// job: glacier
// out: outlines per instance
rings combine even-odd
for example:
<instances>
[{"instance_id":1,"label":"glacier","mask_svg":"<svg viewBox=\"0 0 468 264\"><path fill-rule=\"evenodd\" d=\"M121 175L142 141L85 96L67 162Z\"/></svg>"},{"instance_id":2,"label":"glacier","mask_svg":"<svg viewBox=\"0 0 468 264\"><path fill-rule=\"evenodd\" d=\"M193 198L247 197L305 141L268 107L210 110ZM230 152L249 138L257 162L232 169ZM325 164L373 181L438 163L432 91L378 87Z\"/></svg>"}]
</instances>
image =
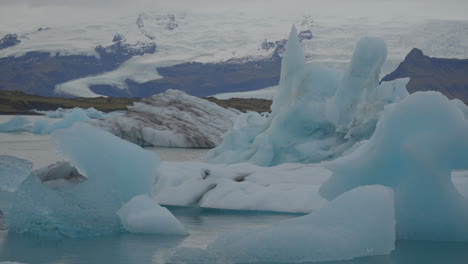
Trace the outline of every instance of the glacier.
<instances>
[{"instance_id":1,"label":"glacier","mask_svg":"<svg viewBox=\"0 0 468 264\"><path fill-rule=\"evenodd\" d=\"M352 259L358 257L390 254L395 248L395 220L392 189L381 186L367 186L357 188L345 193L320 209L307 215L280 222L270 227L234 231L223 233L212 243L205 250L189 248L180 248L166 254L164 263L193 263L191 259L206 258L214 261L208 263L295 263ZM202 261L196 263L206 263Z\"/></svg>"},{"instance_id":2,"label":"glacier","mask_svg":"<svg viewBox=\"0 0 468 264\"><path fill-rule=\"evenodd\" d=\"M321 195L326 198L333 199L342 193L359 186L374 184L381 184L392 188L395 193L396 229L398 239L448 241L468 241L468 201L456 188L451 177L451 171L468 170L468 120L465 115L468 108L450 100L438 92L416 92L401 102L386 107L375 132L370 140L352 153L326 165L334 173L320 188Z\"/></svg>"},{"instance_id":3,"label":"glacier","mask_svg":"<svg viewBox=\"0 0 468 264\"><path fill-rule=\"evenodd\" d=\"M334 159L351 149L357 142L368 139L372 134L385 105L400 101L408 95L405 86L409 79L404 79L379 85L378 80L379 74L386 57L386 46L383 40L376 38L363 38L358 42L348 69L342 73L327 68L315 63L307 63L299 41L295 27L293 25L282 62L280 83L274 96L271 115L265 120L248 113L240 116L235 126L224 135L225 140L218 146L209 152L205 160L212 163L234 163L247 161L262 166L272 166L289 162L313 163Z\"/></svg>"},{"instance_id":4,"label":"glacier","mask_svg":"<svg viewBox=\"0 0 468 264\"><path fill-rule=\"evenodd\" d=\"M0 178L0 207L4 214L10 232L50 237L89 237L103 235L122 231L123 227L120 219L116 213L126 203L138 195L150 194L152 185L157 177L157 169L159 165L159 158L152 152L144 150L138 146L123 140L88 124L77 124L70 128L55 131L52 137L53 142L59 150L67 159L87 180L75 185L58 188L50 188L43 184L37 176L29 170L27 178L19 184L14 192L3 190L12 186L8 178ZM29 163L17 159L17 170L24 170L31 167L25 167L20 164ZM152 204L154 209L160 205ZM166 219L165 224L171 222Z\"/></svg>"},{"instance_id":5,"label":"glacier","mask_svg":"<svg viewBox=\"0 0 468 264\"><path fill-rule=\"evenodd\" d=\"M189 95L181 91L170 89L163 93L146 98L128 107L128 111L124 115L114 117L104 120L93 120L89 122L96 126L104 129L124 139L142 146L183 147L193 147L204 148L213 147L219 144L222 140L221 135L233 126L234 121L240 112L234 109L226 109L206 100Z\"/></svg>"}]
</instances>

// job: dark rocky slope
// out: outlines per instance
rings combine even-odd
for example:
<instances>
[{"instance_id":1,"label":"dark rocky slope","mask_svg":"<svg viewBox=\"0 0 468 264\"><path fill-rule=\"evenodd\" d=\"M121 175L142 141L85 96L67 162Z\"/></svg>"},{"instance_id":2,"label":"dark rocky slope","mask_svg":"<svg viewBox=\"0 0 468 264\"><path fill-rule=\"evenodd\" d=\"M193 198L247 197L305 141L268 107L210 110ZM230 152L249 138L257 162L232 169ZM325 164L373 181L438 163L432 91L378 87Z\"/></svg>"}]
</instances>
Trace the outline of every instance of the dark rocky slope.
<instances>
[{"instance_id":1,"label":"dark rocky slope","mask_svg":"<svg viewBox=\"0 0 468 264\"><path fill-rule=\"evenodd\" d=\"M457 98L468 104L468 59L456 59L436 58L425 56L421 50L414 48L406 57L402 63L398 66L396 70L384 77L381 81L390 81L401 78L409 77L410 81L407 85L408 92L413 93L417 91L439 91L451 99Z\"/></svg>"}]
</instances>

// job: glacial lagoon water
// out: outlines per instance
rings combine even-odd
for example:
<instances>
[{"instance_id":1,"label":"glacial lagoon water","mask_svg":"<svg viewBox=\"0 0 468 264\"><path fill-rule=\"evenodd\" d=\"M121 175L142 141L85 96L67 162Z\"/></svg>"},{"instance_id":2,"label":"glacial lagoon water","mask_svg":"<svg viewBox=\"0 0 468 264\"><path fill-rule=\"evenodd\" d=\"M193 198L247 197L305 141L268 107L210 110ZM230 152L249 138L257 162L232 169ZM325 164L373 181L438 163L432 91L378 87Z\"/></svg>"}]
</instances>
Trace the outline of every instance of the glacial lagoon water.
<instances>
[{"instance_id":1,"label":"glacial lagoon water","mask_svg":"<svg viewBox=\"0 0 468 264\"><path fill-rule=\"evenodd\" d=\"M158 236L123 234L92 239L73 239L51 240L40 238L7 234L4 230L0 234L0 261L14 261L22 263L41 264L61 263L66 264L89 264L100 263L125 264L129 263L134 264L166 263L165 256L170 250L178 247L203 248L215 239L219 233L244 228L253 228L266 226L298 215L257 212L236 212L225 210L219 210L192 208L170 208L175 215L189 230L190 236L184 237ZM325 262L329 264L466 264L468 259L468 243L452 243L413 241L397 241L395 250L388 256L378 256L359 258L348 261ZM212 263L225 264L226 260L212 260L207 258L175 263Z\"/></svg>"},{"instance_id":2,"label":"glacial lagoon water","mask_svg":"<svg viewBox=\"0 0 468 264\"><path fill-rule=\"evenodd\" d=\"M204 209L192 207L168 207L189 231L190 235L185 237L122 234L91 239L69 239L53 240L37 237L9 234L5 229L0 216L0 263L4 261L13 261L23 263L38 264L61 263L65 264L98 263L129 263L136 264L159 263L172 263L166 261L165 256L172 250L181 247L203 249L218 237L220 233L248 228L265 227L286 219L299 216L295 214L287 214L264 212L256 212ZM408 264L468 264L468 243L413 241L396 241L396 248L391 255L359 258L348 261L325 262L329 264ZM32 135L27 133L13 134L2 133L0 137L0 155L11 155L30 160L34 162L34 168L39 168L62 159L56 152L47 135ZM162 160L171 161L196 161L201 159L208 150L200 149L148 148L160 156ZM225 260L206 258L188 259L181 256L182 261L177 263L229 263ZM0 116L0 123L9 120L9 116ZM35 116L27 118L34 119L45 118Z\"/></svg>"}]
</instances>

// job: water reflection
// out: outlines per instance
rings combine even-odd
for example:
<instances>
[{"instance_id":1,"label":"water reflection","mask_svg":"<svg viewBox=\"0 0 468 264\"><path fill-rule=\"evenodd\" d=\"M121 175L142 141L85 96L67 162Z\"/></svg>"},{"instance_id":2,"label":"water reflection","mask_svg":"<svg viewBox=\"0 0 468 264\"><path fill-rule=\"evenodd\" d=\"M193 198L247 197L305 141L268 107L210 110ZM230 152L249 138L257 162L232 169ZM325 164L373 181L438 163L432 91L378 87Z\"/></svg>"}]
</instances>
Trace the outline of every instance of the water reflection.
<instances>
[{"instance_id":1,"label":"water reflection","mask_svg":"<svg viewBox=\"0 0 468 264\"><path fill-rule=\"evenodd\" d=\"M154 236L123 234L92 239L71 239L53 240L36 237L8 234L4 231L0 231L0 261L14 261L33 264L59 263L70 264L105 263L122 264L132 263L139 264L149 264L161 259L165 259L164 255L168 250L181 247L198 249L195 253L196 258L191 258L192 254L185 256L178 256L184 261L174 263L196 263L205 264L208 258L210 263L225 264L226 260L213 258L204 249L221 233L238 229L264 227L278 222L282 220L298 216L293 214L279 214L275 213L203 209L195 207L169 207L175 216L187 227L190 233L188 237ZM320 264L459 264L468 264L468 243L435 242L415 241L397 241L395 250L389 256L381 256L365 257L347 261L320 262Z\"/></svg>"}]
</instances>

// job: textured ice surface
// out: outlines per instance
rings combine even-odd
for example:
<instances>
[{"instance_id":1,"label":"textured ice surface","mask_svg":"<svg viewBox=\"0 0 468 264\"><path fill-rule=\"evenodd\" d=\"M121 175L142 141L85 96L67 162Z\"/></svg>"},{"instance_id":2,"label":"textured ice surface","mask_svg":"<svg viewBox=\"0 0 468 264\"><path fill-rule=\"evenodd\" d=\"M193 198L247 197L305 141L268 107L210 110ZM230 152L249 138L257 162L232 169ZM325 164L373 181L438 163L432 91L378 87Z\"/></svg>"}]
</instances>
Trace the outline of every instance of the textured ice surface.
<instances>
[{"instance_id":1,"label":"textured ice surface","mask_svg":"<svg viewBox=\"0 0 468 264\"><path fill-rule=\"evenodd\" d=\"M328 170L320 166L300 164L284 164L274 167L262 167L247 163L227 165L209 164L198 162L162 162L159 169L160 175L154 191L156 200L161 204L182 206L195 205L206 208L219 208L224 209L247 210L277 211L299 213L308 213L323 206L326 202L318 193L320 184L326 180L330 174Z\"/></svg>"},{"instance_id":2,"label":"textured ice surface","mask_svg":"<svg viewBox=\"0 0 468 264\"><path fill-rule=\"evenodd\" d=\"M295 263L352 259L358 257L376 255L386 255L393 251L395 240L395 221L393 195L391 190L382 186L368 186L355 189L342 195L322 208L308 215L281 222L270 227L255 229L248 229L221 234L216 241L209 245L205 251L186 248L179 249L173 254L166 257L167 263L191 263L190 258L198 261L198 257L206 257L212 263ZM184 258L187 262L183 262Z\"/></svg>"},{"instance_id":3,"label":"textured ice surface","mask_svg":"<svg viewBox=\"0 0 468 264\"><path fill-rule=\"evenodd\" d=\"M142 100L129 107L127 112L123 116L119 116L103 120L93 121L92 124L105 129L126 140L141 145L152 146L175 147L213 147L217 145L221 142L221 135L232 127L233 123L239 112L232 109L226 109L206 100L191 96L181 91L175 90L168 90L164 93L153 96Z\"/></svg>"},{"instance_id":4,"label":"textured ice surface","mask_svg":"<svg viewBox=\"0 0 468 264\"><path fill-rule=\"evenodd\" d=\"M58 148L73 165L89 179L79 184L57 190L48 188L40 182L39 178L32 174L24 181L14 193L0 191L0 208L4 212L10 232L56 237L66 236L71 237L79 237L94 236L122 231L122 226L116 212L135 195L150 194L160 160L153 152L146 151L135 145L106 132L87 124L77 124L71 128L56 131L53 136L53 140Z\"/></svg>"},{"instance_id":5,"label":"textured ice surface","mask_svg":"<svg viewBox=\"0 0 468 264\"><path fill-rule=\"evenodd\" d=\"M4 123L0 124L0 132L21 132L28 131L32 128L27 124L31 123L24 117L17 116L13 117L8 121Z\"/></svg>"},{"instance_id":6,"label":"textured ice surface","mask_svg":"<svg viewBox=\"0 0 468 264\"><path fill-rule=\"evenodd\" d=\"M134 197L120 208L117 213L121 220L123 226L128 232L142 234L151 234L174 235L176 234L181 235L187 235L188 233L181 223L173 216L171 212L157 204L152 198L147 195L140 195Z\"/></svg>"},{"instance_id":7,"label":"textured ice surface","mask_svg":"<svg viewBox=\"0 0 468 264\"><path fill-rule=\"evenodd\" d=\"M287 162L297 162L310 163L333 159L352 147L358 141L369 138L372 134L378 119L385 105L399 101L407 95L405 87L408 79L400 80L380 86L378 84L380 69L386 58L386 46L382 39L374 38L364 38L359 41L348 69L342 74L317 64L307 64L294 26L290 33L282 63L280 83L274 96L271 114L266 121L259 118L254 119L250 113L248 117L242 116L238 119L250 120L250 124L240 129L238 125L225 136L226 140L216 148L208 153L206 160L215 163L231 163L246 161L263 166L271 166ZM242 144L237 144L236 138L241 138Z\"/></svg>"},{"instance_id":8,"label":"textured ice surface","mask_svg":"<svg viewBox=\"0 0 468 264\"><path fill-rule=\"evenodd\" d=\"M124 113L118 111L107 113L97 110L96 109L92 107L87 109L76 108L70 109L64 109L59 107L58 109L54 110L37 110L35 109L31 111L45 115L50 118L63 118L67 116L69 114L78 109L79 109L83 110L88 117L92 119L95 119L106 118L114 116L123 114Z\"/></svg>"},{"instance_id":9,"label":"textured ice surface","mask_svg":"<svg viewBox=\"0 0 468 264\"><path fill-rule=\"evenodd\" d=\"M16 191L19 185L31 174L32 164L31 162L13 157L12 156L0 155L0 176L1 182L0 187L0 191L5 191L12 192Z\"/></svg>"},{"instance_id":10,"label":"textured ice surface","mask_svg":"<svg viewBox=\"0 0 468 264\"><path fill-rule=\"evenodd\" d=\"M365 144L349 155L332 162L329 167L333 172L333 176L321 186L321 194L327 198L333 198L348 190L359 186L373 184L381 184L394 188L397 225L397 235L398 239L468 241L468 201L456 189L451 178L451 170L468 170L468 122L460 106L452 102L440 93L434 92L419 92L409 96L400 103L387 107L372 138Z\"/></svg>"},{"instance_id":11,"label":"textured ice surface","mask_svg":"<svg viewBox=\"0 0 468 264\"><path fill-rule=\"evenodd\" d=\"M79 173L79 171L68 162L64 161L61 161L36 170L34 170L34 174L46 185L51 188L60 188L71 185L78 184L88 179L85 176Z\"/></svg>"},{"instance_id":12,"label":"textured ice surface","mask_svg":"<svg viewBox=\"0 0 468 264\"><path fill-rule=\"evenodd\" d=\"M48 134L52 133L55 129L61 129L71 127L74 123L79 122L84 122L90 120L90 119L84 109L79 108L75 108L70 112L64 115L63 119L59 121L54 123L50 123L45 120L38 120L33 124L32 132L36 134Z\"/></svg>"}]
</instances>

